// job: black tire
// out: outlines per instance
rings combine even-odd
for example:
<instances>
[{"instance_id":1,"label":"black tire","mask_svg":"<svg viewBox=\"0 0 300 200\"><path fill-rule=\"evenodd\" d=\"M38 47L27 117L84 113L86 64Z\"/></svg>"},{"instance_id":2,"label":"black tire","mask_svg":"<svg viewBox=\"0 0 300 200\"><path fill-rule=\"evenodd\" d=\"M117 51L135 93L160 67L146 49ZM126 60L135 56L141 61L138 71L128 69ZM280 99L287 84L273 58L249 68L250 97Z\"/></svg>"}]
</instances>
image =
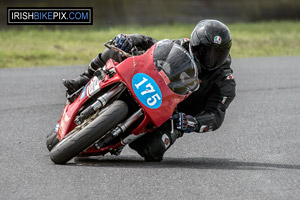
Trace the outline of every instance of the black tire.
<instances>
[{"instance_id":1,"label":"black tire","mask_svg":"<svg viewBox=\"0 0 300 200\"><path fill-rule=\"evenodd\" d=\"M48 135L47 134L46 145L48 150L51 151L51 150L59 141L59 139L56 133L54 131L52 132Z\"/></svg>"},{"instance_id":2,"label":"black tire","mask_svg":"<svg viewBox=\"0 0 300 200\"><path fill-rule=\"evenodd\" d=\"M76 133L75 133L64 139L53 148L50 153L50 157L52 161L56 164L64 164L85 150L98 140L104 135L118 124L124 120L128 112L128 108L127 104L120 100L114 102L103 111L99 116L83 129Z\"/></svg>"}]
</instances>

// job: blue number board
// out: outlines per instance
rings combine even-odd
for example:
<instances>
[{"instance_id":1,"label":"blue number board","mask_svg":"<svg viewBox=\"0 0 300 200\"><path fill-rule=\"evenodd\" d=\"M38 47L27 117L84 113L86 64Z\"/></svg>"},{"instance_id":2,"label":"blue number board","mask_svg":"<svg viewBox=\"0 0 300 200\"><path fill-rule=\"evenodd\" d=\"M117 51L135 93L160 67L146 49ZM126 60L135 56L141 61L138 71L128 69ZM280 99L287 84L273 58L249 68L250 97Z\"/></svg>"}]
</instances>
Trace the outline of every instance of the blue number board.
<instances>
[{"instance_id":1,"label":"blue number board","mask_svg":"<svg viewBox=\"0 0 300 200\"><path fill-rule=\"evenodd\" d=\"M140 101L141 102L147 107L152 109L156 109L160 107L162 102L162 95L159 87L155 81L149 76L147 74L141 73L137 73L139 74L135 74L132 80L132 86L135 94Z\"/></svg>"}]
</instances>

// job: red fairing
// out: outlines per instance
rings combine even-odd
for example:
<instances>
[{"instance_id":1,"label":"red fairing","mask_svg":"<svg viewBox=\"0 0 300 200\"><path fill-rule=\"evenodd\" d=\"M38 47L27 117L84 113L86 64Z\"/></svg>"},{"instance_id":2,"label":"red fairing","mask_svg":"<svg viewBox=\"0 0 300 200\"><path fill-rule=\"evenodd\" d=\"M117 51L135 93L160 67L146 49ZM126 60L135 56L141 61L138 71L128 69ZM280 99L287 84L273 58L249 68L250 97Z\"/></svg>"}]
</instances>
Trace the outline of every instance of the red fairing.
<instances>
[{"instance_id":1,"label":"red fairing","mask_svg":"<svg viewBox=\"0 0 300 200\"><path fill-rule=\"evenodd\" d=\"M153 61L153 54L155 46L154 44L144 55L138 56L128 58L119 65L116 68L117 73L126 84L128 88L140 105L144 110L146 114L151 120L153 124L157 127L161 125L171 117L177 104L184 100L187 96L175 94L166 84L164 78L159 73ZM133 76L138 73L143 73L149 75L158 85L161 91L162 95L162 103L160 107L156 109L152 109L145 106L138 98L135 94L133 89L132 82Z\"/></svg>"},{"instance_id":2,"label":"red fairing","mask_svg":"<svg viewBox=\"0 0 300 200\"><path fill-rule=\"evenodd\" d=\"M102 80L100 81L95 78L91 79L79 96L72 104L68 103L65 107L59 122L59 128L57 132L59 139L61 140L71 131L77 126L74 121L79 111L87 100L96 93L107 86L119 82L124 83L132 95L139 104L142 109L143 109L144 117L143 121L132 131L132 137L149 132L160 126L171 117L177 104L184 100L189 95L180 95L173 92L167 85L170 81L166 75L161 71L159 73L153 61L153 56L155 45L153 45L147 52L142 55L128 58L119 64L115 62L111 59L106 62L106 69L115 68L117 73L111 78L107 76ZM158 99L162 102L155 108L147 107L139 98L135 92L137 85L133 86L133 78L138 74L142 74L152 80L155 85L161 93ZM96 149L92 146L81 154L82 156L89 155L103 155L120 147L126 145L126 141L120 141L118 143ZM146 90L141 93L150 93L151 89L150 87L150 91ZM93 90L88 89L93 86ZM140 84L142 83L143 79Z\"/></svg>"}]
</instances>

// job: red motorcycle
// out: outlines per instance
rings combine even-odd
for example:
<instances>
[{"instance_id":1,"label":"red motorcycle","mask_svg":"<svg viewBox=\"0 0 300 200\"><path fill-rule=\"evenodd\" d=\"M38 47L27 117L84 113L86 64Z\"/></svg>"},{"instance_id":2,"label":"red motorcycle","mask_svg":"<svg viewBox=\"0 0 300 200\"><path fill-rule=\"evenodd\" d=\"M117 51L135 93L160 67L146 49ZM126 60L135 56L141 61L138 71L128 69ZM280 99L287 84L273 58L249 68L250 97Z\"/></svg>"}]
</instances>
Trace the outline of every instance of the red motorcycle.
<instances>
[{"instance_id":1,"label":"red motorcycle","mask_svg":"<svg viewBox=\"0 0 300 200\"><path fill-rule=\"evenodd\" d=\"M123 147L140 137L146 133L151 132L165 123L170 123L172 131L174 131L173 121L169 119L173 114L177 105L186 98L199 87L197 68L189 53L182 47L169 40L162 40L154 45L142 55L133 56L117 48L113 45L114 41L109 41L105 46L119 52L123 56L129 57L119 64L110 58L107 62L103 69L97 70L94 76L87 85L68 97L68 101L57 124L55 129L47 138L47 146L50 152L50 158L56 164L64 164L76 156L87 156L104 155L109 152L115 155L119 155Z\"/></svg>"}]
</instances>

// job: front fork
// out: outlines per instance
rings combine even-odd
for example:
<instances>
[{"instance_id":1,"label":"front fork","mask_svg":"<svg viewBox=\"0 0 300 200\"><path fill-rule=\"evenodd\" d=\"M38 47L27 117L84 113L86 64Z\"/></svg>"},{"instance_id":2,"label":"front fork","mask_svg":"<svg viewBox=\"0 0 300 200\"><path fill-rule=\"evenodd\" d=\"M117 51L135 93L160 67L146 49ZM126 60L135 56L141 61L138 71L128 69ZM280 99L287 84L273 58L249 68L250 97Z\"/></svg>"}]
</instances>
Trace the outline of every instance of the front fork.
<instances>
[{"instance_id":1,"label":"front fork","mask_svg":"<svg viewBox=\"0 0 300 200\"><path fill-rule=\"evenodd\" d=\"M97 142L94 146L96 149L100 149L100 148L105 146L109 144L112 140L123 133L133 124L141 117L143 116L143 111L141 107L140 109L131 116L124 122L118 125L115 129L110 132L102 139ZM126 140L126 139L127 138L123 139ZM124 145L126 145L125 143Z\"/></svg>"},{"instance_id":2,"label":"front fork","mask_svg":"<svg viewBox=\"0 0 300 200\"><path fill-rule=\"evenodd\" d=\"M134 141L142 136L148 132L142 132L136 135L137 134L130 134L118 143L114 145L106 146L114 139L118 136L125 132L129 126L130 127L133 124L144 115L142 109L140 109L136 112L124 122L118 125L115 129L110 132L103 138L94 144L94 148L97 150L101 149L103 153L104 152L110 152L110 153L115 155L119 155L123 148L127 145ZM171 124L171 133L174 133L175 128L174 127L174 120L170 118Z\"/></svg>"},{"instance_id":3,"label":"front fork","mask_svg":"<svg viewBox=\"0 0 300 200\"><path fill-rule=\"evenodd\" d=\"M121 83L115 86L103 95L98 98L93 104L82 111L75 119L76 126L77 125L81 125L84 121L84 120L88 118L94 114L99 110L105 106L108 102L116 96L127 87L122 83Z\"/></svg>"}]
</instances>

